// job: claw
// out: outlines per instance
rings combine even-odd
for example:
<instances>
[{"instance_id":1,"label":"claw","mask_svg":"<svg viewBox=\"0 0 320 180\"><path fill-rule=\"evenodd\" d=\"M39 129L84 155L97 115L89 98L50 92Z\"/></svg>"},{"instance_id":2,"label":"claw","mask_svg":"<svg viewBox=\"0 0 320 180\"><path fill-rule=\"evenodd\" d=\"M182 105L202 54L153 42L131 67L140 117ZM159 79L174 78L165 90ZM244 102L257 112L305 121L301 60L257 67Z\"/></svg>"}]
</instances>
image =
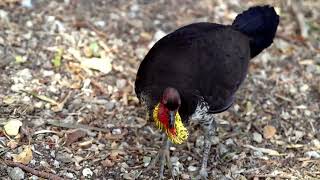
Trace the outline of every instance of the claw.
<instances>
[{"instance_id":1,"label":"claw","mask_svg":"<svg viewBox=\"0 0 320 180\"><path fill-rule=\"evenodd\" d=\"M208 174L206 169L202 168L199 173L200 177L200 179L207 180L208 178Z\"/></svg>"},{"instance_id":2,"label":"claw","mask_svg":"<svg viewBox=\"0 0 320 180\"><path fill-rule=\"evenodd\" d=\"M143 172L147 172L149 171L156 166L156 165L159 160L160 166L159 175L159 179L165 179L164 174L164 168L166 164L168 168L171 173L173 180L173 171L171 162L170 158L170 154L169 150L170 142L167 138L166 136L164 142L164 143L162 147L159 151L155 157L148 166L146 170ZM141 171L136 177L137 179L142 173Z\"/></svg>"}]
</instances>

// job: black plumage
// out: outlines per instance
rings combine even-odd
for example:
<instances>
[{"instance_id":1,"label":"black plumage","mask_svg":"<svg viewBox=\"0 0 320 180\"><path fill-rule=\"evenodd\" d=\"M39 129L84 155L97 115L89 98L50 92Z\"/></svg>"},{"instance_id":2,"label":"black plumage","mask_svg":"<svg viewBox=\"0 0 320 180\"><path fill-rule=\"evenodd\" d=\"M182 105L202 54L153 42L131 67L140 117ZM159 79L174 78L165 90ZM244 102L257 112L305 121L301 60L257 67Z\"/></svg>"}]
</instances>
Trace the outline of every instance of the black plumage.
<instances>
[{"instance_id":1,"label":"black plumage","mask_svg":"<svg viewBox=\"0 0 320 180\"><path fill-rule=\"evenodd\" d=\"M151 111L156 104L160 102L164 91L167 87L173 87L178 90L181 98L181 105L178 111L184 122L194 113L200 101L204 101L208 106L209 110L205 113L213 114L227 110L232 105L236 92L246 76L249 60L257 55L266 48L272 44L279 21L279 17L271 6L257 7L250 8L250 9L237 16L232 25L223 25L205 22L191 24L180 28L164 37L155 44L144 58L138 70L135 85L135 90L138 97L147 101L148 109Z\"/></svg>"},{"instance_id":2,"label":"black plumage","mask_svg":"<svg viewBox=\"0 0 320 180\"><path fill-rule=\"evenodd\" d=\"M212 23L197 23L188 25L178 29L164 37L155 44L148 53L142 62L139 68L135 85L135 91L139 98L142 92L149 95L151 109L160 99L165 88L169 86L174 87L180 92L182 102L179 111L185 121L195 110L199 97L203 97L210 107L210 112L214 113L218 113L223 111L230 107L234 99L234 95L239 86L243 81L246 75L250 58L255 56L272 43L279 20L279 19L272 7L265 6L252 8L248 9L249 14L240 14L236 19L232 26L221 25Z\"/></svg>"}]
</instances>

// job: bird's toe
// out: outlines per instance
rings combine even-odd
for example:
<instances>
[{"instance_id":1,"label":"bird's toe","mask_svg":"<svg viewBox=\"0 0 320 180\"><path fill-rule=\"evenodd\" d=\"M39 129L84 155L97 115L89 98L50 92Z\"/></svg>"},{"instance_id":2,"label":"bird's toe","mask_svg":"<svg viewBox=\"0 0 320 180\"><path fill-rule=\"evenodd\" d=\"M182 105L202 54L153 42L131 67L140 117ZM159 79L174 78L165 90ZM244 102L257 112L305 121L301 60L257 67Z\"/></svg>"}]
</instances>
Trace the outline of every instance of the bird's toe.
<instances>
[{"instance_id":1,"label":"bird's toe","mask_svg":"<svg viewBox=\"0 0 320 180\"><path fill-rule=\"evenodd\" d=\"M202 168L199 173L200 177L200 179L207 180L208 178L208 174L206 169Z\"/></svg>"}]
</instances>

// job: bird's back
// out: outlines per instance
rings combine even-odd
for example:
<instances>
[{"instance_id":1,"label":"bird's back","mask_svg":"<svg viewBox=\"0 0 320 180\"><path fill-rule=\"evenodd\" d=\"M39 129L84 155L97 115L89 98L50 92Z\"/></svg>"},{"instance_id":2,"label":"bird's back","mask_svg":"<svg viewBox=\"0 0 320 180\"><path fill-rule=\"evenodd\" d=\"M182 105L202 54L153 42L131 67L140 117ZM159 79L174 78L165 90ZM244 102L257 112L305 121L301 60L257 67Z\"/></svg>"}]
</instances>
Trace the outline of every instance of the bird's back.
<instances>
[{"instance_id":1,"label":"bird's back","mask_svg":"<svg viewBox=\"0 0 320 180\"><path fill-rule=\"evenodd\" d=\"M220 112L228 108L232 103L234 94L245 77L250 57L249 39L245 35L229 26L225 26L211 23L196 23L181 28L166 36L156 43L143 60L138 71L135 86L138 97L144 94L148 96L149 100L149 105L152 106L160 100L163 91L167 86L175 87L181 95L182 102L180 110L180 114L186 117L191 115L194 111L200 98L204 99L208 104L212 113Z\"/></svg>"}]
</instances>

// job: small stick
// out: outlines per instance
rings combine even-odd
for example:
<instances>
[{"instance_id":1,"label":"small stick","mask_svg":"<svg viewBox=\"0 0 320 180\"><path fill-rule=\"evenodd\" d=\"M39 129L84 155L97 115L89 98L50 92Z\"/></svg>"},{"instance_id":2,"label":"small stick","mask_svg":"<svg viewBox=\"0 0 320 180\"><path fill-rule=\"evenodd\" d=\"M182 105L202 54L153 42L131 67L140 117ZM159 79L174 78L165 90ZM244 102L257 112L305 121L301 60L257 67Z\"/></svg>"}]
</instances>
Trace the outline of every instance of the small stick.
<instances>
[{"instance_id":1,"label":"small stick","mask_svg":"<svg viewBox=\"0 0 320 180\"><path fill-rule=\"evenodd\" d=\"M41 171L39 171L27 166L20 163L15 162L7 160L6 160L3 162L9 166L14 167L18 167L34 175L44 178L54 180L62 180L65 178L62 178L56 175L49 173Z\"/></svg>"},{"instance_id":2,"label":"small stick","mask_svg":"<svg viewBox=\"0 0 320 180\"><path fill-rule=\"evenodd\" d=\"M85 125L81 124L65 123L55 120L51 121L47 121L46 123L50 125L60 127L72 129L80 129L91 130L107 133L110 131L107 129L106 129L95 127Z\"/></svg>"}]
</instances>

